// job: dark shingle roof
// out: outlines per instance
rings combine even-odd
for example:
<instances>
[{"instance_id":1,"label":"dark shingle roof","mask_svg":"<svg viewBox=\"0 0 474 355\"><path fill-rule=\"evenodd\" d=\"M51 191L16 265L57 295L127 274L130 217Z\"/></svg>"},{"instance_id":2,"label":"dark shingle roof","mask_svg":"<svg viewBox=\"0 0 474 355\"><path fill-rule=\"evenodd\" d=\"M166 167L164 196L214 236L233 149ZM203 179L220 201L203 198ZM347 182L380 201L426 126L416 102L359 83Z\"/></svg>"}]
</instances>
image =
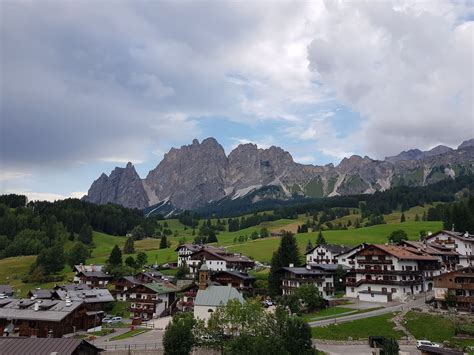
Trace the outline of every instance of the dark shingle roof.
<instances>
[{"instance_id":1,"label":"dark shingle roof","mask_svg":"<svg viewBox=\"0 0 474 355\"><path fill-rule=\"evenodd\" d=\"M317 245L314 247L309 251L305 254L309 254L311 253L317 248L321 246L322 247L323 247L329 251L334 254L339 254L344 253L354 248L352 247L341 245L329 244L325 244L323 245Z\"/></svg>"},{"instance_id":2,"label":"dark shingle roof","mask_svg":"<svg viewBox=\"0 0 474 355\"><path fill-rule=\"evenodd\" d=\"M13 290L11 286L9 285L0 285L0 294L4 294L8 296L14 295L13 294Z\"/></svg>"},{"instance_id":3,"label":"dark shingle roof","mask_svg":"<svg viewBox=\"0 0 474 355\"><path fill-rule=\"evenodd\" d=\"M233 276L234 276L243 280L255 280L255 277L251 276L246 273L241 272L237 271L228 270L224 270L222 271L218 271L213 274L214 275L216 276L222 274L227 274Z\"/></svg>"},{"instance_id":4,"label":"dark shingle roof","mask_svg":"<svg viewBox=\"0 0 474 355\"><path fill-rule=\"evenodd\" d=\"M91 353L97 353L102 350L84 340L69 338L33 338L11 337L0 337L0 354L44 355L48 355L56 353L63 355L72 355L80 346L89 348Z\"/></svg>"}]
</instances>

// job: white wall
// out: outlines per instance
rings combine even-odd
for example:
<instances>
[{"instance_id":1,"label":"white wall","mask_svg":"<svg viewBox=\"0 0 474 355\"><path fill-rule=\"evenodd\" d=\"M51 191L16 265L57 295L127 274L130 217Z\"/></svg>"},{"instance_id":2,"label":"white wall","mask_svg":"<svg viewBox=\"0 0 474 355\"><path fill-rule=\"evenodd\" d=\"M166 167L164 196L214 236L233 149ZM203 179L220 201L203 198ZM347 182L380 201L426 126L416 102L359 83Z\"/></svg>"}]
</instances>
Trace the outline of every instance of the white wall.
<instances>
[{"instance_id":1,"label":"white wall","mask_svg":"<svg viewBox=\"0 0 474 355\"><path fill-rule=\"evenodd\" d=\"M199 306L195 305L194 308L194 316L196 319L198 318L207 322L209 319L211 315L211 314L216 311L216 307L208 306ZM209 312L209 310L212 310L213 312Z\"/></svg>"}]
</instances>

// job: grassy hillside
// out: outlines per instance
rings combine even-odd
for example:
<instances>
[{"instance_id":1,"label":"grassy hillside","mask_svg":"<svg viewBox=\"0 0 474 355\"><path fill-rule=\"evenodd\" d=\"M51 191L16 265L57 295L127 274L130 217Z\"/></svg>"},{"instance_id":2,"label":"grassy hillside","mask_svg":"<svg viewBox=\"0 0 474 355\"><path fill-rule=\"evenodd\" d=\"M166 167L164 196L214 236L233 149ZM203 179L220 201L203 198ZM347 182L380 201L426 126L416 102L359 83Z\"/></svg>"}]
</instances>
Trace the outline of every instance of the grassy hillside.
<instances>
[{"instance_id":1,"label":"grassy hillside","mask_svg":"<svg viewBox=\"0 0 474 355\"><path fill-rule=\"evenodd\" d=\"M328 243L351 245L356 245L362 242L373 243L385 243L390 232L397 229L402 229L406 231L410 239L417 239L419 230L436 231L442 228L442 222L414 222L414 217L416 213L423 215L423 207L404 212L408 222L399 223L400 214L394 213L386 216L387 224L356 229L324 231L324 237ZM274 251L279 247L279 237L245 241L247 242L240 243L233 241L240 236L249 236L255 231L259 232L264 227L271 231L285 229L295 231L298 225L305 223L307 217L302 215L297 219L283 219L264 223L235 232L219 232L217 245L227 246L232 251L242 253L262 262L269 262ZM144 251L148 257L148 263L156 263L160 264L177 260L177 253L174 251L178 244L178 240L184 237L187 242L193 242L192 229L187 228L176 219L166 220L169 230L177 231L178 237L170 237L171 247L166 249L159 249L159 239L149 238L135 242L136 251ZM35 260L36 256L24 256L4 259L0 260L0 284L7 283L24 294L30 289L37 287L43 288L53 286L48 284L39 285L31 284L22 284L21 279L30 271L30 266ZM86 262L96 264L104 264L115 244L122 248L125 242L126 237L112 236L104 233L94 232L93 237L94 248L91 257ZM314 245L318 232L311 232L296 235L299 247L303 254L308 238ZM73 279L70 267L66 266L63 271L66 281ZM66 251L72 243L68 241L65 245ZM346 219L357 215L341 217Z\"/></svg>"}]
</instances>

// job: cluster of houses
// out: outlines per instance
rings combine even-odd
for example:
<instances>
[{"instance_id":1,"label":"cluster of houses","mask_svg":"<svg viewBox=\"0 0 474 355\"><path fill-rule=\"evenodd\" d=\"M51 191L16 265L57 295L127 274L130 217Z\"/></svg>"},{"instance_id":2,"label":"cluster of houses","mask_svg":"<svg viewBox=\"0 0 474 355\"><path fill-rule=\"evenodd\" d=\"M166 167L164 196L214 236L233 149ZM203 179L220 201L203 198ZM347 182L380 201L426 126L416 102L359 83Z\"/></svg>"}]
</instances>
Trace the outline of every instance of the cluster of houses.
<instances>
[{"instance_id":1,"label":"cluster of houses","mask_svg":"<svg viewBox=\"0 0 474 355\"><path fill-rule=\"evenodd\" d=\"M361 244L355 247L346 247L338 245L318 245L306 253L306 267L297 267L290 265L282 269L282 294L291 293L306 282L316 285L324 297L330 299L334 294L334 286L340 274L337 269L345 270L345 293L347 297L353 297L361 300L378 302L403 301L428 291L434 291L436 305L441 308L454 307L463 311L474 311L474 275L472 271L471 263L474 258L474 235L443 230L429 235L422 241L403 241L397 245L387 244Z\"/></svg>"},{"instance_id":2,"label":"cluster of houses","mask_svg":"<svg viewBox=\"0 0 474 355\"><path fill-rule=\"evenodd\" d=\"M255 262L246 256L230 252L224 248L206 245L184 244L175 249L178 255L177 267L186 266L189 274L186 280L176 280L171 276L164 275L153 266L134 275L113 278L105 272L101 265L78 265L74 267L75 275L72 284L58 285L51 289L35 289L30 291L26 298L15 298L12 288L7 285L0 285L0 335L15 335L27 337L55 338L81 330L96 330L115 300L129 302L131 315L134 319L148 320L169 315L177 310L194 312L195 317L207 320L217 307L233 299L244 302L244 295L256 294L255 279L247 272L255 267ZM306 264L302 266L289 265L280 269L282 294L291 294L303 284L314 284L328 301L335 296L336 284L345 286L345 296L376 302L404 301L427 291L434 291L436 305L441 308L454 307L461 311L474 311L474 267L470 264L474 258L474 235L443 230L427 236L423 241L404 241L398 244L361 244L355 247L326 244L316 246L306 253Z\"/></svg>"}]
</instances>

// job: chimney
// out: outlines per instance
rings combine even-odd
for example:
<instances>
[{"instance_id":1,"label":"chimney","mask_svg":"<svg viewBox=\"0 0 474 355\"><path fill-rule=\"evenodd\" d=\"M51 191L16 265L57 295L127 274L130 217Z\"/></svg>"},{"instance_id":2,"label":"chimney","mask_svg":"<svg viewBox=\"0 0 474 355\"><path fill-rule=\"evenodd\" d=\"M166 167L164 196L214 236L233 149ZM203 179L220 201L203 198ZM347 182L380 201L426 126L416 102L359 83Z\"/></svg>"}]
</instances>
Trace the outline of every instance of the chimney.
<instances>
[{"instance_id":1,"label":"chimney","mask_svg":"<svg viewBox=\"0 0 474 355\"><path fill-rule=\"evenodd\" d=\"M35 302L34 306L34 310L35 312L39 311L39 308L41 301L36 301L38 302Z\"/></svg>"},{"instance_id":2,"label":"chimney","mask_svg":"<svg viewBox=\"0 0 474 355\"><path fill-rule=\"evenodd\" d=\"M311 266L308 264L306 264L306 269L311 270Z\"/></svg>"},{"instance_id":3,"label":"chimney","mask_svg":"<svg viewBox=\"0 0 474 355\"><path fill-rule=\"evenodd\" d=\"M464 235L464 237L467 237L465 238L469 237L469 233L467 230Z\"/></svg>"},{"instance_id":4,"label":"chimney","mask_svg":"<svg viewBox=\"0 0 474 355\"><path fill-rule=\"evenodd\" d=\"M293 262L292 264L291 262L289 265L290 268L293 268L294 266Z\"/></svg>"}]
</instances>

